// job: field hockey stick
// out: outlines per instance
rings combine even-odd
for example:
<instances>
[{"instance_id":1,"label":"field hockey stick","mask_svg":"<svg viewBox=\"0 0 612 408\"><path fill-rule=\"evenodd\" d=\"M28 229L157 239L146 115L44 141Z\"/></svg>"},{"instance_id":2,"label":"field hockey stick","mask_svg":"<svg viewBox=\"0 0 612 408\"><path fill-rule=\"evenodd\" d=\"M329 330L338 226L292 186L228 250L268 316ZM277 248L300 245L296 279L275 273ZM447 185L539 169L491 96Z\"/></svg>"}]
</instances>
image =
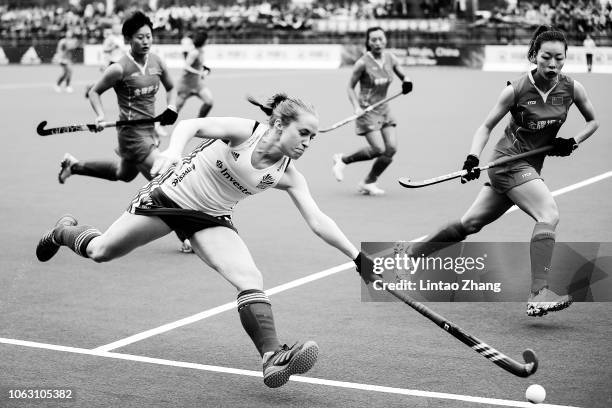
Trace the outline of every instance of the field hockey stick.
<instances>
[{"instance_id":1,"label":"field hockey stick","mask_svg":"<svg viewBox=\"0 0 612 408\"><path fill-rule=\"evenodd\" d=\"M524 363L519 362L507 356L473 336L467 333L462 329L445 318L427 307L421 303L414 300L404 293L384 287L389 293L429 319L444 330L463 343L495 364L507 371L519 377L528 377L536 372L538 365L538 360L533 350L527 348L523 353Z\"/></svg>"},{"instance_id":2,"label":"field hockey stick","mask_svg":"<svg viewBox=\"0 0 612 408\"><path fill-rule=\"evenodd\" d=\"M371 111L377 107L394 99L400 96L405 93L402 91L397 92L399 93L394 94L383 99L365 108L361 114L355 114L335 123L328 127L323 129L318 130L321 133L325 133L338 128L358 118Z\"/></svg>"},{"instance_id":3,"label":"field hockey stick","mask_svg":"<svg viewBox=\"0 0 612 408\"><path fill-rule=\"evenodd\" d=\"M37 127L37 133L41 136L47 136L55 134L85 131L90 130L88 131L94 132L97 128L97 124L77 124L45 129L48 121L41 121ZM154 123L160 121L160 116L150 118L131 120L125 120L114 122L101 122L100 125L105 128L111 127L146 124Z\"/></svg>"},{"instance_id":4,"label":"field hockey stick","mask_svg":"<svg viewBox=\"0 0 612 408\"><path fill-rule=\"evenodd\" d=\"M409 178L402 178L398 179L399 184L407 188L419 188L435 184L462 177L468 174L468 170L462 170L432 178L420 181L413 181ZM495 167L498 167L513 161L547 152L553 149L553 146L545 146L534 150L503 158L490 162L482 166L476 168L482 171Z\"/></svg>"}]
</instances>

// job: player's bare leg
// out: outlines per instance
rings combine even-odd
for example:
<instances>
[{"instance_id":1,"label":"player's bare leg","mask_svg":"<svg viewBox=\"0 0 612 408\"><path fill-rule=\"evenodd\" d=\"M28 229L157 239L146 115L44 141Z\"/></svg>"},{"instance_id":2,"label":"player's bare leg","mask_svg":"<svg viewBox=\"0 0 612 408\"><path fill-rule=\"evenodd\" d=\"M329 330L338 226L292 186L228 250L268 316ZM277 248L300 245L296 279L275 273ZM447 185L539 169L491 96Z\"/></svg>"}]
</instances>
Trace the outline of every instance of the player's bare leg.
<instances>
[{"instance_id":1,"label":"player's bare leg","mask_svg":"<svg viewBox=\"0 0 612 408\"><path fill-rule=\"evenodd\" d=\"M238 310L243 327L255 345L262 358L264 382L268 387L275 388L284 385L291 375L305 373L315 364L318 354L318 345L312 341L297 343L290 347L280 344L277 335L270 300L263 290L263 278L256 266L248 249L240 237L234 230L224 227L215 227L199 231L193 235L191 240L195 253L233 285L239 291L237 299Z\"/></svg>"}]
</instances>

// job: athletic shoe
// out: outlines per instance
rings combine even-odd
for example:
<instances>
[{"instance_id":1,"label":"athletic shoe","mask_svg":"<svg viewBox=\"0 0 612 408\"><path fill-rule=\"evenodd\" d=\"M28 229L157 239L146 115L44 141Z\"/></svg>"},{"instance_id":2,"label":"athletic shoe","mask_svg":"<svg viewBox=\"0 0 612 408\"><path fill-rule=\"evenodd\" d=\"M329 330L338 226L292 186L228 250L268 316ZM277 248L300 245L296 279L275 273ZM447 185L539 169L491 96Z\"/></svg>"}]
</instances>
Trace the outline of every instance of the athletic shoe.
<instances>
[{"instance_id":1,"label":"athletic shoe","mask_svg":"<svg viewBox=\"0 0 612 408\"><path fill-rule=\"evenodd\" d=\"M338 153L333 155L332 159L334 164L333 165L332 170L337 181L342 181L344 177L343 172L347 164L342 161L343 154L342 153Z\"/></svg>"},{"instance_id":2,"label":"athletic shoe","mask_svg":"<svg viewBox=\"0 0 612 408\"><path fill-rule=\"evenodd\" d=\"M52 258L58 251L61 245L58 244L55 240L54 235L57 230L67 226L75 226L79 222L71 215L68 214L61 217L56 223L53 229L47 231L39 241L36 250L36 255L39 261L46 262Z\"/></svg>"},{"instance_id":3,"label":"athletic shoe","mask_svg":"<svg viewBox=\"0 0 612 408\"><path fill-rule=\"evenodd\" d=\"M78 163L78 159L77 159L69 153L65 153L64 157L60 164L61 169L58 175L58 180L60 184L64 184L67 178L71 176L72 174L71 168L74 164Z\"/></svg>"},{"instance_id":4,"label":"athletic shoe","mask_svg":"<svg viewBox=\"0 0 612 408\"><path fill-rule=\"evenodd\" d=\"M360 182L359 185L359 192L365 195L370 195L374 196L383 195L385 194L385 191L379 188L376 184L377 183L368 183Z\"/></svg>"},{"instance_id":5,"label":"athletic shoe","mask_svg":"<svg viewBox=\"0 0 612 408\"><path fill-rule=\"evenodd\" d=\"M73 89L71 86L67 86L65 89L67 93L73 93L74 90Z\"/></svg>"},{"instance_id":6,"label":"athletic shoe","mask_svg":"<svg viewBox=\"0 0 612 408\"><path fill-rule=\"evenodd\" d=\"M265 353L263 357L263 375L265 385L271 388L276 388L281 386L288 382L290 376L294 374L303 374L310 370L314 365L317 359L319 349L317 343L313 341L308 341L300 345L297 343L290 347L286 345L279 347L276 351Z\"/></svg>"},{"instance_id":7,"label":"athletic shoe","mask_svg":"<svg viewBox=\"0 0 612 408\"><path fill-rule=\"evenodd\" d=\"M58 85L54 85L54 89L56 93L61 93L62 90L60 86Z\"/></svg>"},{"instance_id":8,"label":"athletic shoe","mask_svg":"<svg viewBox=\"0 0 612 408\"><path fill-rule=\"evenodd\" d=\"M528 316L532 316L537 317L546 315L549 312L560 311L570 306L573 302L573 298L569 295L560 296L546 287L545 287L535 293L531 293L528 300L526 312Z\"/></svg>"},{"instance_id":9,"label":"athletic shoe","mask_svg":"<svg viewBox=\"0 0 612 408\"><path fill-rule=\"evenodd\" d=\"M189 239L185 239L182 244L179 250L183 253L192 253L194 252L190 243Z\"/></svg>"}]
</instances>

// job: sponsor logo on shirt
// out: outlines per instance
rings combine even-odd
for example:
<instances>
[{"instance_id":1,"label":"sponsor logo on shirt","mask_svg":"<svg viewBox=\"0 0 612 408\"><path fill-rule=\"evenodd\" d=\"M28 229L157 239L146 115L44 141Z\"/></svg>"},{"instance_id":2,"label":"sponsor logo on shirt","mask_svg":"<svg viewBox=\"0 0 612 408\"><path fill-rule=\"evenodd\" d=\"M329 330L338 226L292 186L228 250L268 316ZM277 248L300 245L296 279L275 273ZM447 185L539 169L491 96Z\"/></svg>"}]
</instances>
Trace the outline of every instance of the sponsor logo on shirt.
<instances>
[{"instance_id":1,"label":"sponsor logo on shirt","mask_svg":"<svg viewBox=\"0 0 612 408\"><path fill-rule=\"evenodd\" d=\"M158 89L158 85L150 85L152 86L143 87L134 89L134 95L137 96L141 96L156 93Z\"/></svg>"},{"instance_id":2,"label":"sponsor logo on shirt","mask_svg":"<svg viewBox=\"0 0 612 408\"><path fill-rule=\"evenodd\" d=\"M377 86L385 85L390 82L389 78L375 78L374 80L374 84Z\"/></svg>"},{"instance_id":3,"label":"sponsor logo on shirt","mask_svg":"<svg viewBox=\"0 0 612 408\"><path fill-rule=\"evenodd\" d=\"M235 161L237 161L240 155L240 154L234 151L232 151L231 154Z\"/></svg>"},{"instance_id":4,"label":"sponsor logo on shirt","mask_svg":"<svg viewBox=\"0 0 612 408\"><path fill-rule=\"evenodd\" d=\"M529 100L531 101L527 101L527 105L535 105L536 103L536 101L534 100Z\"/></svg>"},{"instance_id":5,"label":"sponsor logo on shirt","mask_svg":"<svg viewBox=\"0 0 612 408\"><path fill-rule=\"evenodd\" d=\"M220 173L222 177L229 181L235 188L241 192L246 195L252 195L252 193L246 188L241 185L234 177L224 165L224 163L220 160L216 160L216 167L220 169Z\"/></svg>"},{"instance_id":6,"label":"sponsor logo on shirt","mask_svg":"<svg viewBox=\"0 0 612 408\"><path fill-rule=\"evenodd\" d=\"M550 120L530 121L527 124L528 128L534 130L538 130L543 129L552 125L559 124L559 127L563 122L562 120L554 119L548 119Z\"/></svg>"},{"instance_id":7,"label":"sponsor logo on shirt","mask_svg":"<svg viewBox=\"0 0 612 408\"><path fill-rule=\"evenodd\" d=\"M184 179L186 175L190 173L191 171L195 171L195 165L193 162L191 165L183 169L183 171L177 176L172 180L172 186L175 187Z\"/></svg>"}]
</instances>

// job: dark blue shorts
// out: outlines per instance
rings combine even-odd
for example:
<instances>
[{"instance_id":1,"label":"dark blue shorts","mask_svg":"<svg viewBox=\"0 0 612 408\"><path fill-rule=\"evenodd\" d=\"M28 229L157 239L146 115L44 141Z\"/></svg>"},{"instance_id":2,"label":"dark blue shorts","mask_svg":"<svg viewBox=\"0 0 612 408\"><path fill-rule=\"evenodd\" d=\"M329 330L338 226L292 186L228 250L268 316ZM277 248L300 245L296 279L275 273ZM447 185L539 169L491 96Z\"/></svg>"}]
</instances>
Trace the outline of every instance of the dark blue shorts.
<instances>
[{"instance_id":1,"label":"dark blue shorts","mask_svg":"<svg viewBox=\"0 0 612 408\"><path fill-rule=\"evenodd\" d=\"M189 238L196 232L208 228L221 226L229 228L237 232L234 226L230 215L218 216L213 216L200 211L182 208L172 200L159 188L153 188L148 184L140 190L138 194L132 201L127 211L135 215L156 216L163 220L182 240Z\"/></svg>"},{"instance_id":2,"label":"dark blue shorts","mask_svg":"<svg viewBox=\"0 0 612 408\"><path fill-rule=\"evenodd\" d=\"M151 126L141 127L125 126L118 129L118 145L117 152L121 158L136 164L142 163L149 155L151 151L159 146L160 142L155 130L155 126Z\"/></svg>"},{"instance_id":3,"label":"dark blue shorts","mask_svg":"<svg viewBox=\"0 0 612 408\"><path fill-rule=\"evenodd\" d=\"M485 184L491 186L495 192L502 194L506 193L513 188L532 180L537 179L542 179L538 170L530 163L524 160L518 160L509 163L505 166L489 168L488 171L490 182Z\"/></svg>"},{"instance_id":4,"label":"dark blue shorts","mask_svg":"<svg viewBox=\"0 0 612 408\"><path fill-rule=\"evenodd\" d=\"M384 128L394 126L396 126L395 118L391 115L388 109L386 109L381 112L381 111L374 110L366 113L362 116L356 119L356 134L362 136L373 131L380 131Z\"/></svg>"}]
</instances>

